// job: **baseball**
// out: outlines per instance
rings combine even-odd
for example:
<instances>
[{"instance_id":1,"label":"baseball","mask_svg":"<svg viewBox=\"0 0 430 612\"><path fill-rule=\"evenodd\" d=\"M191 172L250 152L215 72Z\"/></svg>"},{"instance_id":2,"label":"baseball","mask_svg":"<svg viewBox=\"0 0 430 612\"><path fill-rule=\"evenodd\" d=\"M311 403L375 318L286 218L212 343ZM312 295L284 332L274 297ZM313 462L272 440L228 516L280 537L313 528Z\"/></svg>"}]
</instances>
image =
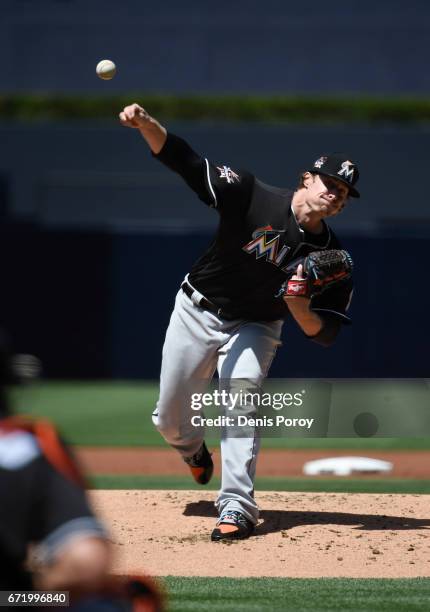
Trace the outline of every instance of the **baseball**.
<instances>
[{"instance_id":1,"label":"baseball","mask_svg":"<svg viewBox=\"0 0 430 612\"><path fill-rule=\"evenodd\" d=\"M96 72L99 77L104 80L110 80L115 76L116 72L116 67L113 61L107 59L103 59L98 63L96 68Z\"/></svg>"}]
</instances>

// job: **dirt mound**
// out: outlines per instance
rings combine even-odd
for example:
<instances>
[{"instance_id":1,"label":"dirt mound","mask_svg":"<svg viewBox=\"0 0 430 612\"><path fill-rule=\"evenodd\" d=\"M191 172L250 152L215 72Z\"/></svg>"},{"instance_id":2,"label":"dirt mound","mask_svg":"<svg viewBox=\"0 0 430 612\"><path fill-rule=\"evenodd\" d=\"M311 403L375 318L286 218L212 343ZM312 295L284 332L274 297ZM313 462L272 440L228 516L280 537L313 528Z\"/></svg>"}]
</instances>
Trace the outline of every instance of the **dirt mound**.
<instances>
[{"instance_id":1,"label":"dirt mound","mask_svg":"<svg viewBox=\"0 0 430 612\"><path fill-rule=\"evenodd\" d=\"M110 528L116 551L115 571L122 574L147 572L157 575L252 577L256 576L301 577L421 577L430 575L430 495L294 493L286 492L260 492L255 495L261 511L261 519L254 536L247 540L230 543L211 543L208 537L215 524L214 492L201 491L109 491L90 492L95 509Z\"/></svg>"}]
</instances>

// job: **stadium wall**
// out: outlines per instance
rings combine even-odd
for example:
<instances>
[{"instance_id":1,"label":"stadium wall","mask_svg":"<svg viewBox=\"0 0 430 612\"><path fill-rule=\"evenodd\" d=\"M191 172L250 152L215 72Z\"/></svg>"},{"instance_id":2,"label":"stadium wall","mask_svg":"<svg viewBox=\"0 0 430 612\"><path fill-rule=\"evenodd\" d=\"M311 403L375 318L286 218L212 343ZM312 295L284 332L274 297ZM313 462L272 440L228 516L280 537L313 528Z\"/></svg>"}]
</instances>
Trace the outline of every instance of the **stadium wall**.
<instances>
[{"instance_id":1,"label":"stadium wall","mask_svg":"<svg viewBox=\"0 0 430 612\"><path fill-rule=\"evenodd\" d=\"M46 378L157 378L165 330L179 285L194 259L210 241L212 234L118 234L83 231L57 231L21 226L2 226L0 254L3 263L1 323L12 333L17 350L35 354L42 359ZM279 350L271 371L273 377L427 377L429 287L422 281L422 271L418 263L427 260L428 238L345 236L342 242L351 252L356 263L355 281L356 289L350 312L354 324L344 328L335 345L327 350L305 339L292 320L288 320L284 329L283 348Z\"/></svg>"},{"instance_id":2,"label":"stadium wall","mask_svg":"<svg viewBox=\"0 0 430 612\"><path fill-rule=\"evenodd\" d=\"M253 0L219 1L215 4L185 0L166 0L162 2L130 0L124 5L114 0L37 0L3 0L0 28L0 51L3 62L0 92L17 92L96 93L101 95L136 90L165 93L326 93L428 95L430 79L427 63L430 8L425 0L406 2L399 0L367 0L344 2L340 0L308 0L305 4L267 0L263 3ZM118 65L118 76L108 85L95 78L96 62L106 57L113 59Z\"/></svg>"}]
</instances>

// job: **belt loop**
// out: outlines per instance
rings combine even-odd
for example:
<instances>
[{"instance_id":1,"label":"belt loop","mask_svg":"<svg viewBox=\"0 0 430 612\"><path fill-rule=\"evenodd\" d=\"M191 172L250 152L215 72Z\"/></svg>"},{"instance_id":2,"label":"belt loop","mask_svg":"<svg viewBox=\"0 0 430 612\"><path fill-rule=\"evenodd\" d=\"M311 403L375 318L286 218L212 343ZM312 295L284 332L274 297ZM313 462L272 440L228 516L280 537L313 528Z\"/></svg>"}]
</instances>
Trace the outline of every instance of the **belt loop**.
<instances>
[{"instance_id":1,"label":"belt loop","mask_svg":"<svg viewBox=\"0 0 430 612\"><path fill-rule=\"evenodd\" d=\"M209 300L202 294L198 291L186 280L181 284L181 288L184 292L196 306L203 309L213 313L219 317L224 318L222 308L218 308L214 303Z\"/></svg>"},{"instance_id":2,"label":"belt loop","mask_svg":"<svg viewBox=\"0 0 430 612\"><path fill-rule=\"evenodd\" d=\"M195 305L200 306L202 301L204 298L203 294L202 294L198 291L195 289L194 289L191 294L190 298Z\"/></svg>"}]
</instances>

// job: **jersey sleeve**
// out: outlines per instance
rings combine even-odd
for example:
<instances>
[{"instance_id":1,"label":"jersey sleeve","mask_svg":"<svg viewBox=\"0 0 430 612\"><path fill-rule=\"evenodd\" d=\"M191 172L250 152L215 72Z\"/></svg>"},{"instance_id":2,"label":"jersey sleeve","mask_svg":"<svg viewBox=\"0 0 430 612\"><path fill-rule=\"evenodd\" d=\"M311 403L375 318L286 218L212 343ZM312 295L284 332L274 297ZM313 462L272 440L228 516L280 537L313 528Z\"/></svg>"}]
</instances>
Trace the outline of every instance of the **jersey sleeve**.
<instances>
[{"instance_id":1,"label":"jersey sleeve","mask_svg":"<svg viewBox=\"0 0 430 612\"><path fill-rule=\"evenodd\" d=\"M28 545L33 542L35 555L41 562L49 562L64 545L73 538L86 536L108 538L104 528L95 516L88 502L85 491L80 484L60 473L47 459L43 453L36 437L27 430L13 429L0 434L0 562L4 556L15 566L18 577L21 572Z\"/></svg>"},{"instance_id":2,"label":"jersey sleeve","mask_svg":"<svg viewBox=\"0 0 430 612\"><path fill-rule=\"evenodd\" d=\"M198 196L204 202L209 206L218 210L220 214L239 213L246 210L251 198L254 182L254 176L247 171L233 168L224 163L217 165L196 153L185 140L169 132L166 141L161 151L153 156L182 177L186 183Z\"/></svg>"},{"instance_id":3,"label":"jersey sleeve","mask_svg":"<svg viewBox=\"0 0 430 612\"><path fill-rule=\"evenodd\" d=\"M39 487L34 499L34 520L32 524L32 530L31 539L38 544L35 552L40 562L49 563L56 555L57 551L74 538L91 537L96 537L104 539L108 537L105 528L95 516L89 504L85 490L79 484L64 476L42 456L35 467L38 477Z\"/></svg>"}]
</instances>

